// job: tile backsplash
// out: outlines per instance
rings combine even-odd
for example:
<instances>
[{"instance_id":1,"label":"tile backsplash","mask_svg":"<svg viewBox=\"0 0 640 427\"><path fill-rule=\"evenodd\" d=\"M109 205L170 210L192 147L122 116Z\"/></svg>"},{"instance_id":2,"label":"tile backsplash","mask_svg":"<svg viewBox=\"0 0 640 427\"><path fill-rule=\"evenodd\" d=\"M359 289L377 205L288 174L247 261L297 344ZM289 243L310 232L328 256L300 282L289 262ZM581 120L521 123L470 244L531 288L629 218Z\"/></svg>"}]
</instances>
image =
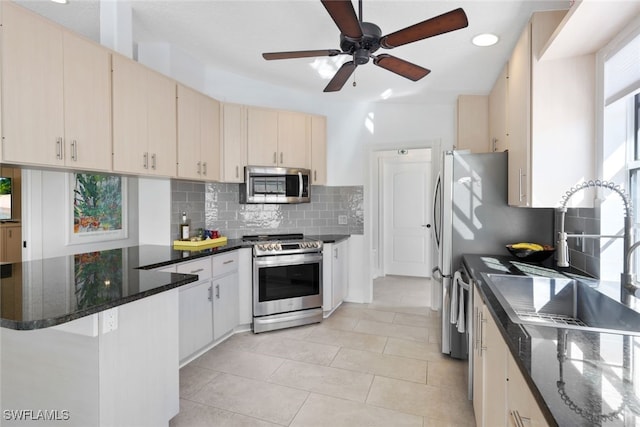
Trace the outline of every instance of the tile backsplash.
<instances>
[{"instance_id":1,"label":"tile backsplash","mask_svg":"<svg viewBox=\"0 0 640 427\"><path fill-rule=\"evenodd\" d=\"M220 230L222 235L232 238L238 238L244 235L268 233L343 234L364 234L364 206L362 186L347 186L337 187L311 186L311 202L299 204L239 204L239 184L223 183L202 183L178 181L172 181L172 221L171 230L172 236L177 236L182 211L186 211L191 223L192 230L203 228Z\"/></svg>"},{"instance_id":2,"label":"tile backsplash","mask_svg":"<svg viewBox=\"0 0 640 427\"><path fill-rule=\"evenodd\" d=\"M575 268L597 278L600 277L600 243L599 239L586 238L579 244L578 240L574 238L569 238L568 241L570 265ZM565 215L565 231L570 234L600 234L600 212L599 208L569 208ZM556 211L556 233L560 228L560 213Z\"/></svg>"}]
</instances>

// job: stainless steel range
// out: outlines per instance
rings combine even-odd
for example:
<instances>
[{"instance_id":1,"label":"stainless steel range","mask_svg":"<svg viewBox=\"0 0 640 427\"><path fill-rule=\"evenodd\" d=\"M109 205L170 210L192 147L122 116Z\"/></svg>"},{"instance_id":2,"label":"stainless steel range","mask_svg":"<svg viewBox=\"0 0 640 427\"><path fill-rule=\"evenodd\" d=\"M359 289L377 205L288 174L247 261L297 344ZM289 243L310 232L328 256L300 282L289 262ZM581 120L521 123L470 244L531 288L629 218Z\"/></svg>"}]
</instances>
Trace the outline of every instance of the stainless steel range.
<instances>
[{"instance_id":1,"label":"stainless steel range","mask_svg":"<svg viewBox=\"0 0 640 427\"><path fill-rule=\"evenodd\" d=\"M303 234L278 234L280 235L244 236L242 240L254 242L253 249L253 332L257 333L318 322L322 322L322 260L323 242L304 238Z\"/></svg>"}]
</instances>

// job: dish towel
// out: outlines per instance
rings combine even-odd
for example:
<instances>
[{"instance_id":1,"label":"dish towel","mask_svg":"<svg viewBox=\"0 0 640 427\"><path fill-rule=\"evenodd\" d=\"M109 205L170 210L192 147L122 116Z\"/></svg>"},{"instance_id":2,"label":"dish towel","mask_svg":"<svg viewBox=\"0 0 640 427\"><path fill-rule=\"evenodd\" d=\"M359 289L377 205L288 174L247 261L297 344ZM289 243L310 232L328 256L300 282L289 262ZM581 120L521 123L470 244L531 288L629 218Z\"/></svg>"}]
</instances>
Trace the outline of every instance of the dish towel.
<instances>
[{"instance_id":1,"label":"dish towel","mask_svg":"<svg viewBox=\"0 0 640 427\"><path fill-rule=\"evenodd\" d=\"M464 296L465 294L465 290L462 283L462 279L460 278L459 286L460 284L459 295L458 312L457 329L459 333L464 333L466 329L465 308L465 300Z\"/></svg>"},{"instance_id":2,"label":"dish towel","mask_svg":"<svg viewBox=\"0 0 640 427\"><path fill-rule=\"evenodd\" d=\"M459 271L456 271L454 274L451 286L451 293L450 316L450 320L449 318L451 324L457 324L458 320L458 316L459 294L458 290L459 286L458 282L461 280L461 275Z\"/></svg>"}]
</instances>

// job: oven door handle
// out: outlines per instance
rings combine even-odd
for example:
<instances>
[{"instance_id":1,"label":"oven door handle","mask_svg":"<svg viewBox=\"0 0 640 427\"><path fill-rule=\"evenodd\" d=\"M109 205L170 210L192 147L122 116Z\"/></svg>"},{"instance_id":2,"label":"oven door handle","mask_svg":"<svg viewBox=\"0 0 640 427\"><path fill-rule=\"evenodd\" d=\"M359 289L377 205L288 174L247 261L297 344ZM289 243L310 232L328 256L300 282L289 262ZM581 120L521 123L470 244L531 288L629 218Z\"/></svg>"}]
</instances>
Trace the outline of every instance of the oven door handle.
<instances>
[{"instance_id":1,"label":"oven door handle","mask_svg":"<svg viewBox=\"0 0 640 427\"><path fill-rule=\"evenodd\" d=\"M323 258L322 253L306 253L302 254L279 255L269 256L262 256L254 257L254 265L257 267L272 267L293 265L310 264L318 263L322 264Z\"/></svg>"}]
</instances>

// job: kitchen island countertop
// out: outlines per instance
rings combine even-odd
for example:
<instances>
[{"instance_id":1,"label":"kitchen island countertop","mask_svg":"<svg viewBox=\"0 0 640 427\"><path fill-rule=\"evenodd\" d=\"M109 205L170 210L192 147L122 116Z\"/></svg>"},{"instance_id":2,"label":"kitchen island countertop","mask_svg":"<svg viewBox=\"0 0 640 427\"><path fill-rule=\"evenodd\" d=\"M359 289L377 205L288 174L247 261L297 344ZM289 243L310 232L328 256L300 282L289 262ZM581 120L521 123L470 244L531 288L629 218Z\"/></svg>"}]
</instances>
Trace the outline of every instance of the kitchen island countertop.
<instances>
[{"instance_id":1,"label":"kitchen island countertop","mask_svg":"<svg viewBox=\"0 0 640 427\"><path fill-rule=\"evenodd\" d=\"M45 328L61 324L197 281L197 275L162 272L153 270L178 263L252 246L240 239L229 239L226 244L219 247L200 250L175 250L172 246L154 245L141 245L17 263L0 264L0 327L17 330L29 330ZM348 235L318 235L312 237L328 243L338 242L349 237Z\"/></svg>"}]
</instances>

